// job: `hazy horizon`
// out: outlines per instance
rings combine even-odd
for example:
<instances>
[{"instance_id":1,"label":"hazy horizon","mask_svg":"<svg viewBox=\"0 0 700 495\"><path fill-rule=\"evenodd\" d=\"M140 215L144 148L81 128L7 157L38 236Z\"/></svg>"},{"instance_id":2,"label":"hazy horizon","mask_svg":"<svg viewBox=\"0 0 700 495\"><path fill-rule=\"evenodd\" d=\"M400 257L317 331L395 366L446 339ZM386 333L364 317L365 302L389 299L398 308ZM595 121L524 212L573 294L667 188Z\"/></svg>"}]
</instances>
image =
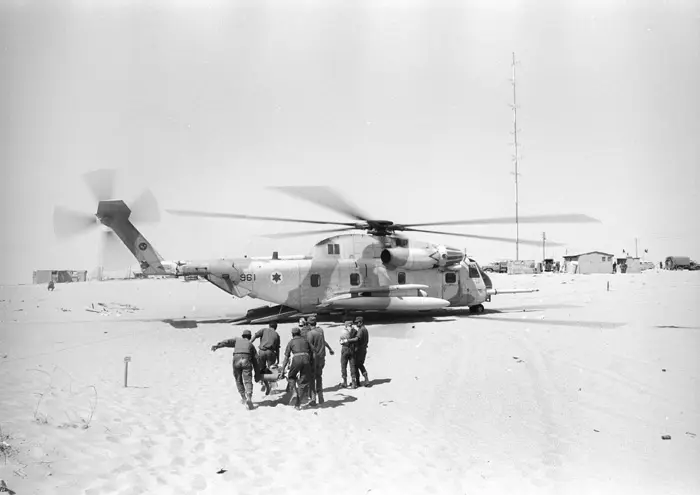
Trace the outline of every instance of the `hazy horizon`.
<instances>
[{"instance_id":1,"label":"hazy horizon","mask_svg":"<svg viewBox=\"0 0 700 495\"><path fill-rule=\"evenodd\" d=\"M514 216L511 53L517 54L517 75L520 215L582 213L600 219L600 224L548 225L520 224L520 238L537 241L545 231L549 240L567 245L547 248L548 257L593 250L634 253L637 237L639 255L657 262L669 255L685 255L700 261L698 178L700 170L700 9L698 2L485 2L406 2L279 1L183 2L53 3L7 2L0 5L0 63L5 75L0 81L4 112L0 113L1 283L29 283L35 269L91 269L98 264L98 230L59 243L54 236L51 217L56 204L93 214L96 208L81 174L106 167L120 170L116 196L129 202L148 186L161 206L161 223L136 225L166 259L180 259L305 254L324 234L281 241L258 237L262 234L306 229L304 225L172 217L165 208L204 210L337 221L346 217L266 189L277 185L329 185L374 217L407 223ZM515 258L515 245L417 233L411 237L464 248L482 264L498 258ZM515 226L453 227L458 232L515 238ZM542 248L520 245L520 259L542 259Z\"/></svg>"}]
</instances>

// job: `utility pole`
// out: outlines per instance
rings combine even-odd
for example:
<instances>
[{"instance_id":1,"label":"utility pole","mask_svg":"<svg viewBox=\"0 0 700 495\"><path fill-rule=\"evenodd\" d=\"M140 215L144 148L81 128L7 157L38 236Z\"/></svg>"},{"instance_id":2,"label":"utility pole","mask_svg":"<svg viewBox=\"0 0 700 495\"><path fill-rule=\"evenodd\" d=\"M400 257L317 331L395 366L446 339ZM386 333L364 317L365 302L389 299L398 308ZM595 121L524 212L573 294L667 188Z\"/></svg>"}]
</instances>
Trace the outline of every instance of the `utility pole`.
<instances>
[{"instance_id":1,"label":"utility pole","mask_svg":"<svg viewBox=\"0 0 700 495\"><path fill-rule=\"evenodd\" d=\"M546 234L544 231L542 234L542 257L543 263L546 258L545 249Z\"/></svg>"},{"instance_id":2,"label":"utility pole","mask_svg":"<svg viewBox=\"0 0 700 495\"><path fill-rule=\"evenodd\" d=\"M515 179L515 207L516 229L516 261L519 260L519 225L518 196L518 161L517 120L516 91L516 72L515 68L516 64L515 53L512 51L512 75L513 97L513 102L512 106L513 112L513 124L514 146L515 150L514 159L515 169L514 173Z\"/></svg>"}]
</instances>

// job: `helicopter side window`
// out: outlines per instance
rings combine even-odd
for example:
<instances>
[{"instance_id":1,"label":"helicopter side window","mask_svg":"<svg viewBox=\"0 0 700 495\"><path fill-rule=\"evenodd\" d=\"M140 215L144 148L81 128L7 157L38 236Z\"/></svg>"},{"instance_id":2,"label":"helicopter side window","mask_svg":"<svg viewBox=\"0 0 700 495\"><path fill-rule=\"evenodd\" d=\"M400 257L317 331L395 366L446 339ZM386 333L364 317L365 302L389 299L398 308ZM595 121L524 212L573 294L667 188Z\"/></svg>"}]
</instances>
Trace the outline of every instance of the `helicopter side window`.
<instances>
[{"instance_id":1,"label":"helicopter side window","mask_svg":"<svg viewBox=\"0 0 700 495\"><path fill-rule=\"evenodd\" d=\"M476 279L480 278L480 276L477 268L475 265L469 264L469 278Z\"/></svg>"},{"instance_id":2,"label":"helicopter side window","mask_svg":"<svg viewBox=\"0 0 700 495\"><path fill-rule=\"evenodd\" d=\"M449 284L453 284L456 283L457 277L455 272L449 272L445 273L445 283Z\"/></svg>"},{"instance_id":3,"label":"helicopter side window","mask_svg":"<svg viewBox=\"0 0 700 495\"><path fill-rule=\"evenodd\" d=\"M312 274L310 277L310 285L313 287L319 287L320 285L320 275L318 274Z\"/></svg>"},{"instance_id":4,"label":"helicopter side window","mask_svg":"<svg viewBox=\"0 0 700 495\"><path fill-rule=\"evenodd\" d=\"M338 244L328 244L328 254L333 255L339 255L340 253L340 245Z\"/></svg>"},{"instance_id":5,"label":"helicopter side window","mask_svg":"<svg viewBox=\"0 0 700 495\"><path fill-rule=\"evenodd\" d=\"M360 283L360 277L359 273L351 273L350 276L350 282L351 286L358 286Z\"/></svg>"},{"instance_id":6,"label":"helicopter side window","mask_svg":"<svg viewBox=\"0 0 700 495\"><path fill-rule=\"evenodd\" d=\"M406 283L406 276L405 272L399 272L398 275L398 284L400 284L401 285Z\"/></svg>"}]
</instances>

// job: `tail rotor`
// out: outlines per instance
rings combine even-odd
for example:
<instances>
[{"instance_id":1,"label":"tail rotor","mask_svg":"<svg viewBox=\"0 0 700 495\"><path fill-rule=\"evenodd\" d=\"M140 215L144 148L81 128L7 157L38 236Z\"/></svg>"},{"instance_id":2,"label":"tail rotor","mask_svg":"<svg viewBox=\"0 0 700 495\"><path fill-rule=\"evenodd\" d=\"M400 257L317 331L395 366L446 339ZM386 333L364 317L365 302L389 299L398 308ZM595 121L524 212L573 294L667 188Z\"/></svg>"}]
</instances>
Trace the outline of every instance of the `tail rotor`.
<instances>
[{"instance_id":1,"label":"tail rotor","mask_svg":"<svg viewBox=\"0 0 700 495\"><path fill-rule=\"evenodd\" d=\"M83 179L97 203L97 209L95 213L77 211L60 206L55 206L53 214L53 222L55 237L61 240L66 240L93 231L101 229L100 236L100 264L104 267L110 269L124 268L133 262L130 251L122 242L126 241L118 235L113 228L115 219L113 214L118 213L121 220L129 220L140 223L154 223L160 221L160 214L156 198L150 190L146 189L132 202L131 207L127 207L122 201L114 199L116 171L109 169L101 169L84 174Z\"/></svg>"}]
</instances>

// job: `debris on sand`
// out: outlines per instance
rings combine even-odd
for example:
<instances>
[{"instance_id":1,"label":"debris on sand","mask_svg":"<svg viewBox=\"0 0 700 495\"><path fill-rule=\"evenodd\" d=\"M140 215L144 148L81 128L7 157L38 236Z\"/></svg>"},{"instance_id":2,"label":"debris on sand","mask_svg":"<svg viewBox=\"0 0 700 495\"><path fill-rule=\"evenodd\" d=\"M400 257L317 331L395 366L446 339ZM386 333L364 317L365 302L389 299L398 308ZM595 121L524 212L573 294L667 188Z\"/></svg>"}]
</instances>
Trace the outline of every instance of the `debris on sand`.
<instances>
[{"instance_id":1,"label":"debris on sand","mask_svg":"<svg viewBox=\"0 0 700 495\"><path fill-rule=\"evenodd\" d=\"M664 435L660 438L662 438L662 440L671 440L671 436L669 435Z\"/></svg>"},{"instance_id":2,"label":"debris on sand","mask_svg":"<svg viewBox=\"0 0 700 495\"><path fill-rule=\"evenodd\" d=\"M686 432L686 435L690 436L691 438L695 438L696 436L696 434L692 432Z\"/></svg>"},{"instance_id":3,"label":"debris on sand","mask_svg":"<svg viewBox=\"0 0 700 495\"><path fill-rule=\"evenodd\" d=\"M114 315L119 316L124 313L134 313L141 310L137 307L130 304L116 303L111 303L107 304L102 302L97 302L97 308L93 302L90 307L85 308L86 311L100 314L104 316Z\"/></svg>"}]
</instances>

